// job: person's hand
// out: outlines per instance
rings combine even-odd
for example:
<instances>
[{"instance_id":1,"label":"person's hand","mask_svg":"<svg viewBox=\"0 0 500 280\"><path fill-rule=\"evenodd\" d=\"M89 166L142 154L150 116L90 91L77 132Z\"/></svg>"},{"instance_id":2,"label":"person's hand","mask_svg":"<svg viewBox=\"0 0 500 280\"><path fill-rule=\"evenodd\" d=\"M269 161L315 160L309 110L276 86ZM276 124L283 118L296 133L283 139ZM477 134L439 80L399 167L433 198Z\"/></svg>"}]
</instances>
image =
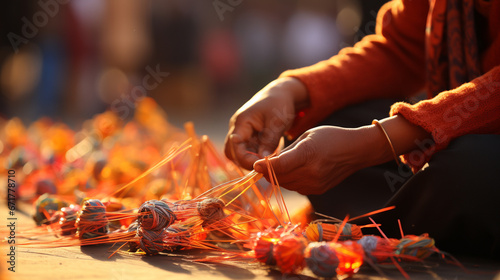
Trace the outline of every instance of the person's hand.
<instances>
[{"instance_id":1,"label":"person's hand","mask_svg":"<svg viewBox=\"0 0 500 280\"><path fill-rule=\"evenodd\" d=\"M393 159L391 147L384 133L374 124L353 129L330 126L324 126L311 129L302 135L279 155L269 159L280 185L288 189L296 191L302 194L320 194L335 186L347 177L360 169L389 161ZM421 147L417 145L425 140L431 142L432 136L422 128L411 123L401 116L394 116L380 121L389 137L397 155L404 154ZM254 162L254 168L257 172L262 173L269 181L269 175L265 159Z\"/></svg>"},{"instance_id":2,"label":"person's hand","mask_svg":"<svg viewBox=\"0 0 500 280\"><path fill-rule=\"evenodd\" d=\"M332 126L321 126L307 131L279 155L269 159L280 185L288 189L293 190L305 195L312 194L320 194L335 186L347 177L362 168L376 164L384 155L387 159L385 152L379 152L386 150L383 136L380 131L368 126L355 129L350 129ZM269 178L266 162L262 159L254 163L255 171L262 173Z\"/></svg>"},{"instance_id":3,"label":"person's hand","mask_svg":"<svg viewBox=\"0 0 500 280\"><path fill-rule=\"evenodd\" d=\"M235 113L230 120L228 133L225 140L225 155L243 168L251 170L255 161L272 153L276 150L280 139L286 130L290 128L295 117L295 113L297 109L307 106L307 91L304 85L298 80L294 78L281 78L274 81L269 84L256 94Z\"/></svg>"}]
</instances>

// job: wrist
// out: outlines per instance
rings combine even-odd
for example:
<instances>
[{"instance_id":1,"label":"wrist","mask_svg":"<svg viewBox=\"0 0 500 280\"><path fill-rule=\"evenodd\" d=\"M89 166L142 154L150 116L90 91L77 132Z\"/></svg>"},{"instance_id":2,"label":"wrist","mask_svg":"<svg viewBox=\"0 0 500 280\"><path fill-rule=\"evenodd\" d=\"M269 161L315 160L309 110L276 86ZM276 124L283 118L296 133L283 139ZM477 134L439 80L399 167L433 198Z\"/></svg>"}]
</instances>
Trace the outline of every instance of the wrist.
<instances>
[{"instance_id":1,"label":"wrist","mask_svg":"<svg viewBox=\"0 0 500 280\"><path fill-rule=\"evenodd\" d=\"M360 136L367 141L363 148L364 149L362 154L365 155L364 162L365 160L365 167L373 166L381 164L389 161L394 160L394 157L388 140L381 129L373 124L365 126L359 128L361 132Z\"/></svg>"},{"instance_id":2,"label":"wrist","mask_svg":"<svg viewBox=\"0 0 500 280\"><path fill-rule=\"evenodd\" d=\"M276 79L273 83L276 83L272 86L283 88L283 92L292 96L293 101L295 109L295 111L299 111L303 109L308 107L310 104L309 96L305 84L298 79L293 77L285 77Z\"/></svg>"},{"instance_id":3,"label":"wrist","mask_svg":"<svg viewBox=\"0 0 500 280\"><path fill-rule=\"evenodd\" d=\"M387 162L393 160L399 161L399 155L407 153L415 149L417 140L432 139L432 136L422 128L411 123L401 116L394 116L380 120L379 125L373 124L369 126L362 127L365 131L367 139L370 139L369 147L374 147L370 150L366 151L366 154L372 156L368 159L375 165Z\"/></svg>"}]
</instances>

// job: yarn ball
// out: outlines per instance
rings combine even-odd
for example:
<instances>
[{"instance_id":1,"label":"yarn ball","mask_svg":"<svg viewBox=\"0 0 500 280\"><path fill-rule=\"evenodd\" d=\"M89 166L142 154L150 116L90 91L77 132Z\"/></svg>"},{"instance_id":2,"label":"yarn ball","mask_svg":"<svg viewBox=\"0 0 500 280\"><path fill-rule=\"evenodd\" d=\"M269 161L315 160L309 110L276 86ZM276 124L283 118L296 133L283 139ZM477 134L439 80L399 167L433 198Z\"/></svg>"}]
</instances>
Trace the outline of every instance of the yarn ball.
<instances>
[{"instance_id":1,"label":"yarn ball","mask_svg":"<svg viewBox=\"0 0 500 280\"><path fill-rule=\"evenodd\" d=\"M355 242L349 240L336 243L331 243L334 249L339 260L339 264L336 271L338 275L346 275L350 276L359 271L360 267L363 263L363 254L364 254L362 246L356 242Z\"/></svg>"},{"instance_id":2,"label":"yarn ball","mask_svg":"<svg viewBox=\"0 0 500 280\"><path fill-rule=\"evenodd\" d=\"M225 203L221 199L217 198L207 198L198 203L197 208L198 212L200 216L203 221L203 226L209 225L226 217L224 211Z\"/></svg>"},{"instance_id":3,"label":"yarn ball","mask_svg":"<svg viewBox=\"0 0 500 280\"><path fill-rule=\"evenodd\" d=\"M82 209L78 212L77 219L75 223L77 230L76 235L81 239L86 239L100 237L104 236L108 233L109 229L108 224L108 220L106 216L105 207L101 201L97 199L89 199L84 202Z\"/></svg>"},{"instance_id":4,"label":"yarn ball","mask_svg":"<svg viewBox=\"0 0 500 280\"><path fill-rule=\"evenodd\" d=\"M37 225L48 224L50 219L51 215L62 208L68 206L68 203L56 197L47 193L40 196L34 203L35 207L35 213L33 217Z\"/></svg>"},{"instance_id":5,"label":"yarn ball","mask_svg":"<svg viewBox=\"0 0 500 280\"><path fill-rule=\"evenodd\" d=\"M137 218L138 223L143 229L148 230L158 231L168 227L176 221L176 216L170 208L167 203L157 200L150 200L143 203L138 210L139 214L138 219Z\"/></svg>"},{"instance_id":6,"label":"yarn ball","mask_svg":"<svg viewBox=\"0 0 500 280\"><path fill-rule=\"evenodd\" d=\"M306 227L305 231L305 235L308 240L312 242L319 242L323 241L323 230L322 223L318 222L316 223L311 223Z\"/></svg>"},{"instance_id":7,"label":"yarn ball","mask_svg":"<svg viewBox=\"0 0 500 280\"><path fill-rule=\"evenodd\" d=\"M273 255L279 268L282 273L297 273L301 271L306 265L304 255L304 251L307 246L307 240L301 235L296 234L292 233L281 237L273 249Z\"/></svg>"},{"instance_id":8,"label":"yarn ball","mask_svg":"<svg viewBox=\"0 0 500 280\"><path fill-rule=\"evenodd\" d=\"M70 206L61 208L60 212L62 213L62 214L59 219L58 223L60 227L61 231L61 235L72 235L76 233L76 229L75 224L77 218L77 214L81 209L81 205L71 204Z\"/></svg>"},{"instance_id":9,"label":"yarn ball","mask_svg":"<svg viewBox=\"0 0 500 280\"><path fill-rule=\"evenodd\" d=\"M338 233L339 229L341 225L340 223L333 224L317 222L313 222L306 227L305 234L308 240L314 242L328 241L332 241ZM338 239L339 241L350 240L358 240L362 238L362 232L360 227L354 224L346 223L342 229Z\"/></svg>"},{"instance_id":10,"label":"yarn ball","mask_svg":"<svg viewBox=\"0 0 500 280\"><path fill-rule=\"evenodd\" d=\"M336 276L336 269L339 263L335 250L330 243L324 242L311 242L306 248L304 254L307 266L314 274L320 277L332 277Z\"/></svg>"},{"instance_id":11,"label":"yarn ball","mask_svg":"<svg viewBox=\"0 0 500 280\"><path fill-rule=\"evenodd\" d=\"M169 226L165 231L165 235L163 239L164 249L167 250L171 251L178 250L185 246L185 245L189 244L189 240L188 239L189 235L183 228L176 226Z\"/></svg>"},{"instance_id":12,"label":"yarn ball","mask_svg":"<svg viewBox=\"0 0 500 280\"><path fill-rule=\"evenodd\" d=\"M139 226L137 230L137 237L139 237L139 247L148 255L156 255L165 250L163 240L166 236L166 232L164 229L157 231L149 230Z\"/></svg>"},{"instance_id":13,"label":"yarn ball","mask_svg":"<svg viewBox=\"0 0 500 280\"><path fill-rule=\"evenodd\" d=\"M281 229L277 229L272 231L260 232L257 235L252 245L252 248L255 254L255 256L258 261L267 265L275 265L276 261L273 255L273 250L275 246L279 240L279 238L283 231L282 227Z\"/></svg>"},{"instance_id":14,"label":"yarn ball","mask_svg":"<svg viewBox=\"0 0 500 280\"><path fill-rule=\"evenodd\" d=\"M395 253L399 255L405 255L419 258L420 259L424 259L428 257L433 253L437 251L435 247L435 241L426 234L420 236L408 235L401 239L397 245L396 244L396 249Z\"/></svg>"},{"instance_id":15,"label":"yarn ball","mask_svg":"<svg viewBox=\"0 0 500 280\"><path fill-rule=\"evenodd\" d=\"M129 247L129 251L134 252L136 252L139 248L139 241L135 239L127 242L127 243ZM139 226L137 220L134 220L128 227L127 232L130 233L135 232L137 237L137 230Z\"/></svg>"},{"instance_id":16,"label":"yarn ball","mask_svg":"<svg viewBox=\"0 0 500 280\"><path fill-rule=\"evenodd\" d=\"M339 240L350 240L350 239L354 240L358 240L362 238L363 236L362 232L360 227L354 224L346 223L342 230ZM337 228L339 228L341 224L336 224Z\"/></svg>"},{"instance_id":17,"label":"yarn ball","mask_svg":"<svg viewBox=\"0 0 500 280\"><path fill-rule=\"evenodd\" d=\"M378 263L383 262L392 255L395 249L390 240L389 241L383 238L377 236L369 235L366 235L356 242L362 246L365 255L373 261Z\"/></svg>"}]
</instances>

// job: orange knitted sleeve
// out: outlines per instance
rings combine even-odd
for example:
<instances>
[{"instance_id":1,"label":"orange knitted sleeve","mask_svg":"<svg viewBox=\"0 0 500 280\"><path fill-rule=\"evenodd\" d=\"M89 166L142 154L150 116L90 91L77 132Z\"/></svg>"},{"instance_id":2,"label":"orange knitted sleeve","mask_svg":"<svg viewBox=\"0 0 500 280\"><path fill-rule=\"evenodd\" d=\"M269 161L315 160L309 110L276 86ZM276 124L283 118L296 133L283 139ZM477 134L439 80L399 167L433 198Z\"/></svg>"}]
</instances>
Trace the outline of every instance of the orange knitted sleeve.
<instances>
[{"instance_id":1,"label":"orange knitted sleeve","mask_svg":"<svg viewBox=\"0 0 500 280\"><path fill-rule=\"evenodd\" d=\"M428 1L395 0L384 5L379 12L377 17L376 34L367 36L353 47L343 49L339 54L329 59L307 67L286 71L279 77L296 77L305 84L309 94L310 106L300 113L291 129L287 132L290 137L295 137L316 124L334 111L348 105L370 99L408 96L423 88L425 68L424 62L425 51L424 47L426 18L428 11Z\"/></svg>"},{"instance_id":2,"label":"orange knitted sleeve","mask_svg":"<svg viewBox=\"0 0 500 280\"><path fill-rule=\"evenodd\" d=\"M446 147L450 141L460 136L468 134L500 134L500 65L481 76L452 90L442 92L433 98L419 102L413 105L401 102L393 105L389 114L393 115L400 114L410 122L419 126L431 133L435 144L419 142L419 149L402 156L404 162L408 163L415 171L420 169L431 157L437 151Z\"/></svg>"}]
</instances>

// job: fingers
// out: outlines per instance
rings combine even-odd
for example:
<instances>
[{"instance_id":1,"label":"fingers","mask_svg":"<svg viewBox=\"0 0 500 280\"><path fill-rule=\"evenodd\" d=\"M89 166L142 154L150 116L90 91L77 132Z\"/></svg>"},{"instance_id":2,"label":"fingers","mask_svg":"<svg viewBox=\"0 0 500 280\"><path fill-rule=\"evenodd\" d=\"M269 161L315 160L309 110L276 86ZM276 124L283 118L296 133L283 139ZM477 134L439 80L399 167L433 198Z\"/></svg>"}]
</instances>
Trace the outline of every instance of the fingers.
<instances>
[{"instance_id":1,"label":"fingers","mask_svg":"<svg viewBox=\"0 0 500 280\"><path fill-rule=\"evenodd\" d=\"M271 129L261 124L261 122L249 120L241 121L237 119L232 125L225 141L225 152L226 156L240 166L248 170L252 169L255 161L271 154L277 147L279 143L279 140L283 132Z\"/></svg>"},{"instance_id":2,"label":"fingers","mask_svg":"<svg viewBox=\"0 0 500 280\"><path fill-rule=\"evenodd\" d=\"M240 150L237 151L237 147L241 144L247 142L252 136L254 130L252 126L249 122L243 122L238 120L235 121L231 120L229 131L226 137L225 142L225 149L224 151L226 156L230 159L234 161L239 159L242 155L240 154Z\"/></svg>"},{"instance_id":3,"label":"fingers","mask_svg":"<svg viewBox=\"0 0 500 280\"><path fill-rule=\"evenodd\" d=\"M269 159L269 163L271 164L276 175L279 177L278 175L287 175L305 164L307 160L306 158L306 154L304 154L304 149L301 147L305 145L296 145L292 148L284 151L278 156ZM257 172L267 174L267 167L266 163L264 159L254 162L254 168Z\"/></svg>"},{"instance_id":4,"label":"fingers","mask_svg":"<svg viewBox=\"0 0 500 280\"><path fill-rule=\"evenodd\" d=\"M274 152L278 146L282 133L279 132L275 133L266 132L265 128L263 132L259 132L258 139L259 140L258 153L261 158L268 156Z\"/></svg>"},{"instance_id":5,"label":"fingers","mask_svg":"<svg viewBox=\"0 0 500 280\"><path fill-rule=\"evenodd\" d=\"M235 134L231 134L227 137L225 153L227 157L234 161L237 165L242 167L248 170L251 170L255 161L259 159L256 153L257 153L256 143L252 143L255 142L251 138L247 141L243 141L240 135Z\"/></svg>"}]
</instances>

